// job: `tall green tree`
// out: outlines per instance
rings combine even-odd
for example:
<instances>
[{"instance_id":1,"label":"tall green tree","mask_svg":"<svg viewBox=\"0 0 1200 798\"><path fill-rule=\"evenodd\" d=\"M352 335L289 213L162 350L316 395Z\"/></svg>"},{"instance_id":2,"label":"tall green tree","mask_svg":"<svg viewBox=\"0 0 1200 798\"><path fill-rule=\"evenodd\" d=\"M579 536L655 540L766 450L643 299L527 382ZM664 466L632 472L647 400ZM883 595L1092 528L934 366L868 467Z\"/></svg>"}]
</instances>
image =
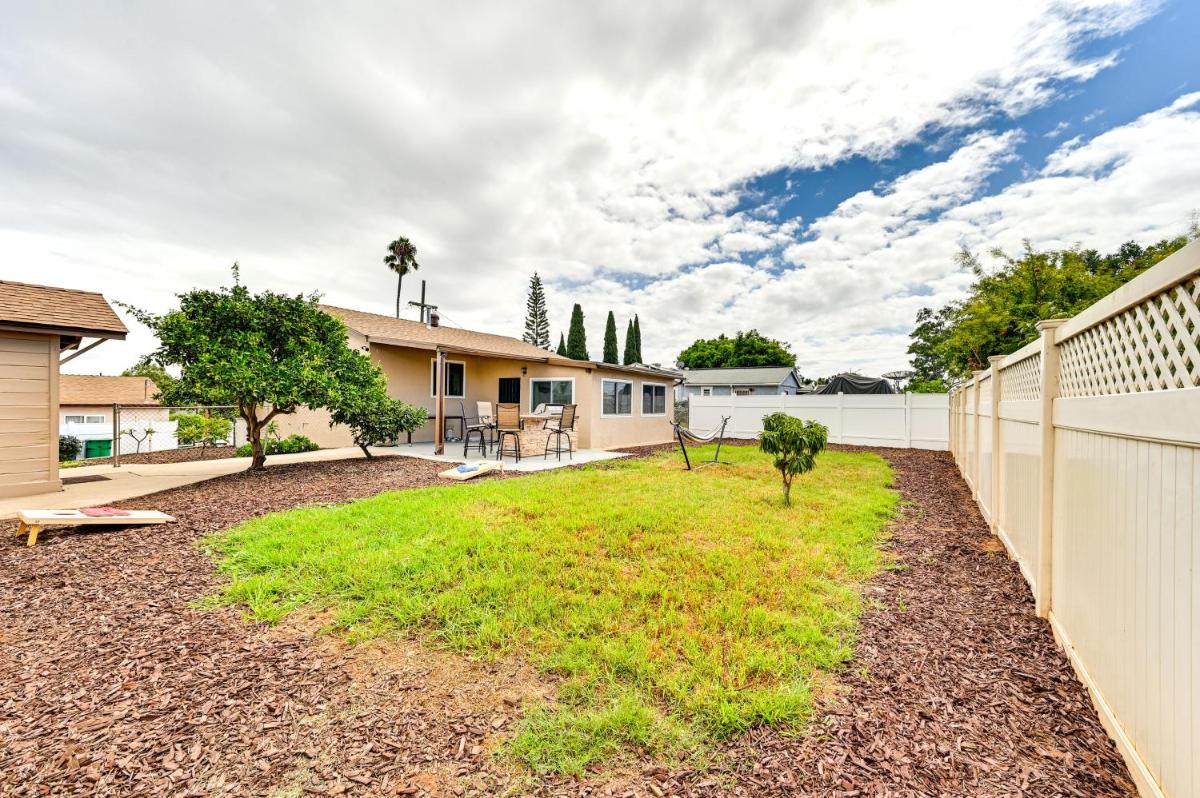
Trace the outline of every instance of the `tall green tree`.
<instances>
[{"instance_id":1,"label":"tall green tree","mask_svg":"<svg viewBox=\"0 0 1200 798\"><path fill-rule=\"evenodd\" d=\"M712 339L699 339L681 352L678 359L682 366L689 369L776 366L795 366L796 359L785 343L766 337L753 329L747 332L739 332L732 339L722 334Z\"/></svg>"},{"instance_id":2,"label":"tall green tree","mask_svg":"<svg viewBox=\"0 0 1200 798\"><path fill-rule=\"evenodd\" d=\"M1190 236L1180 236L1145 247L1130 241L1109 255L1079 248L1038 252L1027 241L1021 254L1015 258L998 249L991 253L998 263L994 269L985 268L977 256L965 249L957 255L958 264L976 278L965 299L947 304L938 310L923 308L918 314L909 349L915 371L914 388L937 388L948 380L967 377L972 371L986 368L989 357L1009 354L1038 337L1036 326L1039 320L1073 316L1187 244Z\"/></svg>"},{"instance_id":3,"label":"tall green tree","mask_svg":"<svg viewBox=\"0 0 1200 798\"><path fill-rule=\"evenodd\" d=\"M633 322L633 333L635 345L635 349L634 353L635 359L634 363L643 363L642 339L639 316L635 314Z\"/></svg>"},{"instance_id":4,"label":"tall green tree","mask_svg":"<svg viewBox=\"0 0 1200 798\"><path fill-rule=\"evenodd\" d=\"M262 434L276 415L294 413L299 407L335 409L344 395L368 392L381 378L379 369L363 354L348 348L344 322L319 310L317 294L292 296L268 292L253 294L240 283L238 265L233 265L234 286L212 290L196 289L178 295L179 307L160 316L125 306L159 338L159 347L150 355L156 363L180 368L180 389L190 396L203 397L209 404L233 405L246 423L252 454L251 470L260 470L266 465Z\"/></svg>"},{"instance_id":5,"label":"tall green tree","mask_svg":"<svg viewBox=\"0 0 1200 798\"><path fill-rule=\"evenodd\" d=\"M550 340L548 316L543 286L539 276L535 271L530 281L526 307L527 311L523 340L535 346L545 349L550 349Z\"/></svg>"},{"instance_id":6,"label":"tall green tree","mask_svg":"<svg viewBox=\"0 0 1200 798\"><path fill-rule=\"evenodd\" d=\"M623 364L630 365L637 362L636 351L636 343L634 337L633 319L628 321L623 352Z\"/></svg>"},{"instance_id":7,"label":"tall green tree","mask_svg":"<svg viewBox=\"0 0 1200 798\"><path fill-rule=\"evenodd\" d=\"M587 349L586 336L583 313L580 305L576 303L573 307L566 343L566 356L572 359L581 360L590 360Z\"/></svg>"},{"instance_id":8,"label":"tall green tree","mask_svg":"<svg viewBox=\"0 0 1200 798\"><path fill-rule=\"evenodd\" d=\"M417 261L417 251L415 247L407 238L399 237L389 244L383 261L386 266L397 275L396 310L396 317L399 318L401 305L401 290L403 277L410 273L419 269Z\"/></svg>"},{"instance_id":9,"label":"tall green tree","mask_svg":"<svg viewBox=\"0 0 1200 798\"><path fill-rule=\"evenodd\" d=\"M603 363L619 364L617 333L614 313L610 310L607 319L604 338L603 355Z\"/></svg>"},{"instance_id":10,"label":"tall green tree","mask_svg":"<svg viewBox=\"0 0 1200 798\"><path fill-rule=\"evenodd\" d=\"M154 361L147 355L138 359L135 364L122 372L122 376L134 376L150 379L157 388L157 393L152 397L165 406L177 406L194 403L181 395L179 389L179 380L168 372L164 367Z\"/></svg>"},{"instance_id":11,"label":"tall green tree","mask_svg":"<svg viewBox=\"0 0 1200 798\"><path fill-rule=\"evenodd\" d=\"M563 357L567 357L567 347L566 343L565 338L560 331L560 342L556 351L556 354Z\"/></svg>"}]
</instances>

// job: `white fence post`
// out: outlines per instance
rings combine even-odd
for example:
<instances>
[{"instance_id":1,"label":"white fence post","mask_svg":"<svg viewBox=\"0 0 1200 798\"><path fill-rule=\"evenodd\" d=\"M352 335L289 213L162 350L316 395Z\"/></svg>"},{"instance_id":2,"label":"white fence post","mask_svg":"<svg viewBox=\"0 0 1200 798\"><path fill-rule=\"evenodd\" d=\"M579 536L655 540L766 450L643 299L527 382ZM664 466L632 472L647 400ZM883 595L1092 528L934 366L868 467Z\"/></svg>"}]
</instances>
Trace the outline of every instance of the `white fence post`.
<instances>
[{"instance_id":1,"label":"white fence post","mask_svg":"<svg viewBox=\"0 0 1200 798\"><path fill-rule=\"evenodd\" d=\"M1001 524L1000 477L1000 468L1002 459L1000 406L1001 398L1001 386L1000 363L1004 360L1004 356L990 356L989 360L991 377L990 382L991 410L990 420L991 426L990 485L990 526L993 534L999 534Z\"/></svg>"},{"instance_id":2,"label":"white fence post","mask_svg":"<svg viewBox=\"0 0 1200 798\"><path fill-rule=\"evenodd\" d=\"M1049 616L1052 601L1053 505L1055 461L1055 435L1053 419L1053 405L1059 393L1059 354L1055 338L1057 329L1066 319L1040 321L1037 326L1041 334L1042 348L1040 383L1040 414L1039 418L1040 448L1040 481L1038 531L1038 570L1035 580L1035 612L1040 617L1045 618Z\"/></svg>"},{"instance_id":3,"label":"white fence post","mask_svg":"<svg viewBox=\"0 0 1200 798\"><path fill-rule=\"evenodd\" d=\"M912 393L904 393L904 442L905 448L911 448L912 430Z\"/></svg>"},{"instance_id":4,"label":"white fence post","mask_svg":"<svg viewBox=\"0 0 1200 798\"><path fill-rule=\"evenodd\" d=\"M974 407L973 424L973 436L974 446L973 461L971 465L972 473L973 497L978 501L980 497L979 485L981 470L980 420L980 376L983 372L978 370L973 372L972 378L974 387L973 394Z\"/></svg>"},{"instance_id":5,"label":"white fence post","mask_svg":"<svg viewBox=\"0 0 1200 798\"><path fill-rule=\"evenodd\" d=\"M843 392L839 391L838 396L838 443L844 443L845 433L845 411L844 407L845 401Z\"/></svg>"}]
</instances>

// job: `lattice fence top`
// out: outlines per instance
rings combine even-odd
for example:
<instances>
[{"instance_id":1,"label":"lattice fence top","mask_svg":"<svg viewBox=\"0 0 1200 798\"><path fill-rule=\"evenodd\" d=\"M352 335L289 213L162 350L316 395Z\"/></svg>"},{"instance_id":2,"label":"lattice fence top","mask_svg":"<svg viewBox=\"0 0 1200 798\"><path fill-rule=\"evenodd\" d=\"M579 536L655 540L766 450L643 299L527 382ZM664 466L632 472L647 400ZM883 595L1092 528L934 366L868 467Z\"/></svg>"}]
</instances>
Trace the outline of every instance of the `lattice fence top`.
<instances>
[{"instance_id":1,"label":"lattice fence top","mask_svg":"<svg viewBox=\"0 0 1200 798\"><path fill-rule=\"evenodd\" d=\"M1000 387L1001 399L1005 401L1017 401L1036 400L1041 397L1041 353L1037 353L1001 370L1000 375L1001 383Z\"/></svg>"},{"instance_id":2,"label":"lattice fence top","mask_svg":"<svg viewBox=\"0 0 1200 798\"><path fill-rule=\"evenodd\" d=\"M1186 281L1160 293L1070 338L1060 346L1061 395L1065 397L1105 395L1186 388L1200 386L1200 276L1193 276Z\"/></svg>"}]
</instances>

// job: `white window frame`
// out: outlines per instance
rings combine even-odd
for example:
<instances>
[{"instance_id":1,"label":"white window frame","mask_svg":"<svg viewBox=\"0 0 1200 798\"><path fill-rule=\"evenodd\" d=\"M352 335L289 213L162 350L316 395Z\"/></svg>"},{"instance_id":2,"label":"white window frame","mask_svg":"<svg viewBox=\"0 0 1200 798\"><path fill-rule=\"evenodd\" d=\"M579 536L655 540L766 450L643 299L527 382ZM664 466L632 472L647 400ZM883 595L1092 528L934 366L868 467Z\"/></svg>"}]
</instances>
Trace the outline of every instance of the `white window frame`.
<instances>
[{"instance_id":1,"label":"white window frame","mask_svg":"<svg viewBox=\"0 0 1200 798\"><path fill-rule=\"evenodd\" d=\"M70 414L64 416L64 423L70 424L73 423L78 423L80 424L85 423L85 415Z\"/></svg>"},{"instance_id":2,"label":"white window frame","mask_svg":"<svg viewBox=\"0 0 1200 798\"><path fill-rule=\"evenodd\" d=\"M667 400L668 386L664 383L658 382L644 381L640 383L639 398L639 411L641 416L646 417L663 417L667 415ZM642 410L644 406L644 389L648 386L653 386L663 388L664 410L662 413L647 413Z\"/></svg>"},{"instance_id":3,"label":"white window frame","mask_svg":"<svg viewBox=\"0 0 1200 798\"><path fill-rule=\"evenodd\" d=\"M575 404L576 390L575 377L532 377L528 379L529 411L533 412L535 406L533 385L537 382L569 382L571 385L571 397L570 401L561 403L555 402L547 402L546 405Z\"/></svg>"},{"instance_id":4,"label":"white window frame","mask_svg":"<svg viewBox=\"0 0 1200 798\"><path fill-rule=\"evenodd\" d=\"M601 382L600 403L600 414L602 418L632 418L634 414L633 407L634 381L629 380L610 378L602 378ZM604 383L622 384L626 384L630 386L630 409L629 413L608 413L604 412ZM616 405L619 407L619 400Z\"/></svg>"},{"instance_id":5,"label":"white window frame","mask_svg":"<svg viewBox=\"0 0 1200 798\"><path fill-rule=\"evenodd\" d=\"M711 386L705 386L700 388L700 396L707 397L712 395L712 390Z\"/></svg>"},{"instance_id":6,"label":"white window frame","mask_svg":"<svg viewBox=\"0 0 1200 798\"><path fill-rule=\"evenodd\" d=\"M463 370L463 393L460 395L445 394L445 398L450 399L465 399L467 394L467 374L465 361L445 360L446 365L455 364L461 365ZM433 392L436 381L436 371L437 363L436 358L431 359L430 390L431 388L430 398L436 398L437 394ZM442 376L448 376L448 372ZM443 388L445 387L443 382Z\"/></svg>"},{"instance_id":7,"label":"white window frame","mask_svg":"<svg viewBox=\"0 0 1200 798\"><path fill-rule=\"evenodd\" d=\"M90 416L85 416L84 421L86 423L92 423L101 424L106 423L106 417L102 415L88 415Z\"/></svg>"}]
</instances>

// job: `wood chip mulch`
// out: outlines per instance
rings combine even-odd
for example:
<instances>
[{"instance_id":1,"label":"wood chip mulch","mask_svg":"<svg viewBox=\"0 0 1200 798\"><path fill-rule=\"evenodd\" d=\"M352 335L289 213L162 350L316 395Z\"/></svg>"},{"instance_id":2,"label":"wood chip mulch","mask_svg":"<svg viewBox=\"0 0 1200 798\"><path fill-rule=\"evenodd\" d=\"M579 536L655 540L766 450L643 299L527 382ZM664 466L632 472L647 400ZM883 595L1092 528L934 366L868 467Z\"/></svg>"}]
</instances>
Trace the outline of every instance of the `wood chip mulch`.
<instances>
[{"instance_id":1,"label":"wood chip mulch","mask_svg":"<svg viewBox=\"0 0 1200 798\"><path fill-rule=\"evenodd\" d=\"M220 589L210 560L194 546L196 538L250 517L304 503L342 501L396 488L434 484L441 464L400 457L280 466L258 474L234 474L126 503L170 511L180 522L159 528L96 532L46 530L38 547L24 548L5 521L0 540L0 604L7 622L0 630L0 795L144 795L167 796L307 795L868 796L1134 796L1126 771L1044 622L1038 620L1016 566L997 552L947 454L877 449L897 467L897 487L910 505L893 527L892 551L905 568L886 572L871 583L856 660L842 676L839 698L821 709L812 734L799 736L760 729L719 750L705 770L666 769L646 760L592 780L530 779L489 756L519 715L521 700L552 692L550 685L520 664L476 663L404 641L349 648L302 622L274 629L246 622L235 609L201 610L194 603Z\"/></svg>"}]
</instances>

